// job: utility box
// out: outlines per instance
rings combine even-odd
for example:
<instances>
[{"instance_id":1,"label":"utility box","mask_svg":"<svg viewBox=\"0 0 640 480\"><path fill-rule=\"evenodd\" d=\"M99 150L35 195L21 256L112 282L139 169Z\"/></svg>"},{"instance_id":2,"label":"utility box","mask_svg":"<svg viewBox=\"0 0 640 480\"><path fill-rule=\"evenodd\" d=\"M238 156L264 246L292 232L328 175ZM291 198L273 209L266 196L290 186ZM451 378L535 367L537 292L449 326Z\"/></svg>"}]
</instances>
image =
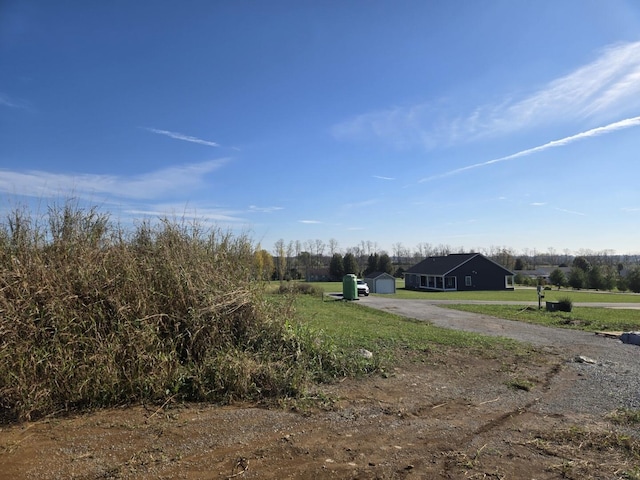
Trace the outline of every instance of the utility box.
<instances>
[{"instance_id":1,"label":"utility box","mask_svg":"<svg viewBox=\"0 0 640 480\"><path fill-rule=\"evenodd\" d=\"M549 311L559 311L559 302L546 301L546 310Z\"/></svg>"},{"instance_id":2,"label":"utility box","mask_svg":"<svg viewBox=\"0 0 640 480\"><path fill-rule=\"evenodd\" d=\"M348 300L354 300L358 299L357 280L356 275L352 274L348 274L343 277L343 299Z\"/></svg>"},{"instance_id":3,"label":"utility box","mask_svg":"<svg viewBox=\"0 0 640 480\"><path fill-rule=\"evenodd\" d=\"M621 335L620 339L623 343L636 345L640 345L640 332L626 332Z\"/></svg>"}]
</instances>

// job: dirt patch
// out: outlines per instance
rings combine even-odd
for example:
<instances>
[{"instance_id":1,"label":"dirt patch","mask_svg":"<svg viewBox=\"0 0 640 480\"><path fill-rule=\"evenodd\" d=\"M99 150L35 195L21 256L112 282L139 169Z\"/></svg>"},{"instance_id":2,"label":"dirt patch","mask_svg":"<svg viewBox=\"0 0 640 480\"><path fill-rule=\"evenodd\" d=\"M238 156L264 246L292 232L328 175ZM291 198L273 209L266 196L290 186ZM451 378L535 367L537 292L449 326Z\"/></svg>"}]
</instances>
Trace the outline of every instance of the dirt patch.
<instances>
[{"instance_id":1,"label":"dirt patch","mask_svg":"<svg viewBox=\"0 0 640 480\"><path fill-rule=\"evenodd\" d=\"M640 454L636 436L619 430L600 413L550 411L557 399L572 393L572 384L580 380L579 372L570 366L562 352L549 349L524 361L521 357L501 352L491 356L453 349L408 354L393 370L364 379L349 379L318 389L313 400L266 408L254 405L222 406L168 403L162 407L133 407L109 410L63 419L52 419L0 429L0 478L15 479L57 478L89 479L144 478L209 479L240 478L281 479L285 478L394 479L427 478L539 478L626 478Z\"/></svg>"}]
</instances>

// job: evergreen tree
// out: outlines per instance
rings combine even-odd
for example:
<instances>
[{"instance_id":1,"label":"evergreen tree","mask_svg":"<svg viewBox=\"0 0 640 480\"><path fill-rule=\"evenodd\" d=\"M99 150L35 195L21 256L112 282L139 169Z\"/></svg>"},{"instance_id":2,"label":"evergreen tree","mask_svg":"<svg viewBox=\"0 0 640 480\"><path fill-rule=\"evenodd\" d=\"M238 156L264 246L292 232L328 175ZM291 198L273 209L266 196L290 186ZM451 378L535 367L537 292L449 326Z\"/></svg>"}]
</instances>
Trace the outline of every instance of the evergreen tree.
<instances>
[{"instance_id":1,"label":"evergreen tree","mask_svg":"<svg viewBox=\"0 0 640 480\"><path fill-rule=\"evenodd\" d=\"M344 274L358 274L359 272L358 263L355 257L352 253L346 253L343 259Z\"/></svg>"},{"instance_id":2,"label":"evergreen tree","mask_svg":"<svg viewBox=\"0 0 640 480\"><path fill-rule=\"evenodd\" d=\"M576 289L581 289L587 287L587 275L583 269L579 268L572 268L570 272L568 282L570 286Z\"/></svg>"},{"instance_id":3,"label":"evergreen tree","mask_svg":"<svg viewBox=\"0 0 640 480\"><path fill-rule=\"evenodd\" d=\"M369 255L367 263L367 266L364 272L365 276L371 273L379 271L378 265L379 259L379 257L377 253Z\"/></svg>"},{"instance_id":4,"label":"evergreen tree","mask_svg":"<svg viewBox=\"0 0 640 480\"><path fill-rule=\"evenodd\" d=\"M626 276L626 282L628 289L635 293L640 293L640 266L634 266L629 272Z\"/></svg>"},{"instance_id":5,"label":"evergreen tree","mask_svg":"<svg viewBox=\"0 0 640 480\"><path fill-rule=\"evenodd\" d=\"M596 289L604 289L604 279L600 267L594 264L588 272L587 277L588 275L588 284L589 288Z\"/></svg>"},{"instance_id":6,"label":"evergreen tree","mask_svg":"<svg viewBox=\"0 0 640 480\"><path fill-rule=\"evenodd\" d=\"M333 253L330 263L330 275L333 280L341 280L345 274L343 260L342 256L338 253Z\"/></svg>"},{"instance_id":7,"label":"evergreen tree","mask_svg":"<svg viewBox=\"0 0 640 480\"><path fill-rule=\"evenodd\" d=\"M566 286L567 280L563 271L558 268L555 268L550 274L549 279L552 284L558 287Z\"/></svg>"},{"instance_id":8,"label":"evergreen tree","mask_svg":"<svg viewBox=\"0 0 640 480\"><path fill-rule=\"evenodd\" d=\"M579 256L579 257L574 258L572 266L575 268L579 268L580 269L584 272L588 272L592 268L591 264L585 257Z\"/></svg>"},{"instance_id":9,"label":"evergreen tree","mask_svg":"<svg viewBox=\"0 0 640 480\"><path fill-rule=\"evenodd\" d=\"M391 259L389 255L385 253L384 253L382 254L381 254L378 260L378 266L377 271L383 272L385 273L392 274L393 272L393 265Z\"/></svg>"}]
</instances>

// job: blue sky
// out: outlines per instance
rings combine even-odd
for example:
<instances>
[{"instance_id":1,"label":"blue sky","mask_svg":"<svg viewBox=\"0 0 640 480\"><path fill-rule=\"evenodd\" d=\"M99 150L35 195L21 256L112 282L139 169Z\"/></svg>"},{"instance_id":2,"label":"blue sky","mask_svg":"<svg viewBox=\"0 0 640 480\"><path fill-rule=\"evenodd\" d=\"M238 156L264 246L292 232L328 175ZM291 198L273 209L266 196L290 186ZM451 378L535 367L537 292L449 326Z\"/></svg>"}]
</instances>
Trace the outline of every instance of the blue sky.
<instances>
[{"instance_id":1,"label":"blue sky","mask_svg":"<svg viewBox=\"0 0 640 480\"><path fill-rule=\"evenodd\" d=\"M0 5L0 214L27 203L37 212L70 196L101 208L122 224L166 215L190 218L249 235L269 251L277 240L336 240L343 251L366 240L391 253L395 243L411 249L419 243L476 249L504 246L524 250L640 252L640 2L634 0L270 1L58 1L3 0Z\"/></svg>"}]
</instances>

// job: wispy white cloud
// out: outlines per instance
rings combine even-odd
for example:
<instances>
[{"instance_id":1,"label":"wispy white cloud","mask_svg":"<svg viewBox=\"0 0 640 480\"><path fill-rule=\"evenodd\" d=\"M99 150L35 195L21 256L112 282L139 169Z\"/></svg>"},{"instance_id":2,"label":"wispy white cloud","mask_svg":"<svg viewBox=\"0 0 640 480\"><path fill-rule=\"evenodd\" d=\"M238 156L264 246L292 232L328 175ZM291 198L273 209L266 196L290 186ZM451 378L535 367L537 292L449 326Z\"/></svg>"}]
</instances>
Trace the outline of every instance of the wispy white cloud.
<instances>
[{"instance_id":1,"label":"wispy white cloud","mask_svg":"<svg viewBox=\"0 0 640 480\"><path fill-rule=\"evenodd\" d=\"M323 223L323 222L316 220L299 220L299 223L308 224L319 224Z\"/></svg>"},{"instance_id":2,"label":"wispy white cloud","mask_svg":"<svg viewBox=\"0 0 640 480\"><path fill-rule=\"evenodd\" d=\"M512 160L553 148L561 147L582 139L599 136L623 129L640 126L640 116L637 116L612 123L602 127L595 128L561 139L549 142L545 144L506 156L484 162L478 163L455 169L446 172L421 179L419 183L425 182L458 174L471 170L488 166L495 164Z\"/></svg>"},{"instance_id":3,"label":"wispy white cloud","mask_svg":"<svg viewBox=\"0 0 640 480\"><path fill-rule=\"evenodd\" d=\"M76 196L95 199L98 195L108 198L133 199L139 200L163 198L170 194L182 194L182 192L190 192L205 185L204 177L226 164L226 158L198 163L174 166L148 173L129 177L125 176L93 174L65 174L42 171L20 171L0 170L0 193L39 198L56 198L67 192L73 192Z\"/></svg>"},{"instance_id":4,"label":"wispy white cloud","mask_svg":"<svg viewBox=\"0 0 640 480\"><path fill-rule=\"evenodd\" d=\"M220 145L216 142L205 140L192 136L186 135L181 133L158 129L145 127L144 129L150 132L158 134L167 136L174 139L180 140L203 145L214 147L219 147Z\"/></svg>"},{"instance_id":5,"label":"wispy white cloud","mask_svg":"<svg viewBox=\"0 0 640 480\"><path fill-rule=\"evenodd\" d=\"M529 204L532 206L544 206L547 204L544 202L533 202Z\"/></svg>"},{"instance_id":6,"label":"wispy white cloud","mask_svg":"<svg viewBox=\"0 0 640 480\"><path fill-rule=\"evenodd\" d=\"M488 130L511 131L533 125L553 123L569 119L580 119L613 112L619 115L621 111L635 111L640 105L640 42L613 45L605 49L596 60L575 70L567 75L553 81L532 95L505 107L499 107L488 113L489 121L485 123Z\"/></svg>"},{"instance_id":7,"label":"wispy white cloud","mask_svg":"<svg viewBox=\"0 0 640 480\"><path fill-rule=\"evenodd\" d=\"M378 203L378 199L367 199L369 200L365 200L358 202L344 204L344 208L349 209L356 208L364 208Z\"/></svg>"},{"instance_id":8,"label":"wispy white cloud","mask_svg":"<svg viewBox=\"0 0 640 480\"><path fill-rule=\"evenodd\" d=\"M434 117L442 116L436 107L428 103L424 103L407 107L397 107L361 114L335 125L331 129L333 136L340 140L349 140L367 142L378 139L399 149L407 149L415 146L434 147L438 142L441 135L437 124L433 122Z\"/></svg>"},{"instance_id":9,"label":"wispy white cloud","mask_svg":"<svg viewBox=\"0 0 640 480\"><path fill-rule=\"evenodd\" d=\"M373 175L373 178L376 178L382 180L389 181L396 180L395 178L391 177L381 176L377 175Z\"/></svg>"},{"instance_id":10,"label":"wispy white cloud","mask_svg":"<svg viewBox=\"0 0 640 480\"><path fill-rule=\"evenodd\" d=\"M249 207L249 211L251 212L260 213L272 213L283 209L283 207L274 206L264 207L259 207L254 205L250 205Z\"/></svg>"},{"instance_id":11,"label":"wispy white cloud","mask_svg":"<svg viewBox=\"0 0 640 480\"><path fill-rule=\"evenodd\" d=\"M245 219L239 216L240 212L222 208L217 208L206 205L202 205L196 206L188 204L174 203L170 204L164 203L144 206L126 206L120 210L129 217L136 218L146 217L153 218L161 218L166 217L189 221L208 222L235 224L246 222Z\"/></svg>"},{"instance_id":12,"label":"wispy white cloud","mask_svg":"<svg viewBox=\"0 0 640 480\"><path fill-rule=\"evenodd\" d=\"M6 95L0 92L0 106L4 107L20 109L27 109L28 107L27 103L17 100L13 99Z\"/></svg>"},{"instance_id":13,"label":"wispy white cloud","mask_svg":"<svg viewBox=\"0 0 640 480\"><path fill-rule=\"evenodd\" d=\"M565 213L581 216L586 216L586 214L582 212L574 211L562 208L556 207L553 208L556 210Z\"/></svg>"},{"instance_id":14,"label":"wispy white cloud","mask_svg":"<svg viewBox=\"0 0 640 480\"><path fill-rule=\"evenodd\" d=\"M144 218L155 219L165 217L183 220L210 223L231 228L248 224L248 220L242 216L245 212L211 204L211 200L200 200L197 192L207 186L207 175L222 167L227 162L226 158L199 163L174 166L135 176L86 174L64 174L41 171L18 171L0 170L0 193L12 197L21 197L47 203L73 198L90 205L108 206L113 217L125 224Z\"/></svg>"},{"instance_id":15,"label":"wispy white cloud","mask_svg":"<svg viewBox=\"0 0 640 480\"><path fill-rule=\"evenodd\" d=\"M490 104L478 104L469 111L464 111L462 106L442 101L432 101L406 106L399 106L360 114L334 126L331 133L338 139L370 142L378 140L399 148L431 148L461 141L465 142L482 137L500 135L542 125L559 124L577 120L594 119L601 122L633 112L640 108L640 42L613 45L603 50L595 60L551 81L541 88L523 96L512 96Z\"/></svg>"},{"instance_id":16,"label":"wispy white cloud","mask_svg":"<svg viewBox=\"0 0 640 480\"><path fill-rule=\"evenodd\" d=\"M0 106L10 107L15 108L17 107L17 105L13 103L6 97L0 94Z\"/></svg>"}]
</instances>

